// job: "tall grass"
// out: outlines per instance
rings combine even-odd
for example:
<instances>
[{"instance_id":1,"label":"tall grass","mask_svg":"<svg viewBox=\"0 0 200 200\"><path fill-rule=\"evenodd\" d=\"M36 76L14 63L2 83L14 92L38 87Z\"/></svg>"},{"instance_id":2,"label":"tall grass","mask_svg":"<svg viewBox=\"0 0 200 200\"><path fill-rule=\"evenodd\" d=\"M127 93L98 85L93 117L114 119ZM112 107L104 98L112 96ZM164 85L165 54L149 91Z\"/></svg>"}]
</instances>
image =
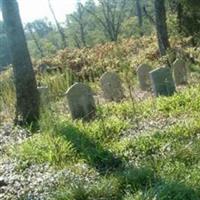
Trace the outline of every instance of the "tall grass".
<instances>
[{"instance_id":1,"label":"tall grass","mask_svg":"<svg viewBox=\"0 0 200 200\"><path fill-rule=\"evenodd\" d=\"M0 118L2 118L2 120L0 120L1 121L12 118L14 117L15 109L15 90L13 76L11 71L10 70L0 75Z\"/></svg>"}]
</instances>

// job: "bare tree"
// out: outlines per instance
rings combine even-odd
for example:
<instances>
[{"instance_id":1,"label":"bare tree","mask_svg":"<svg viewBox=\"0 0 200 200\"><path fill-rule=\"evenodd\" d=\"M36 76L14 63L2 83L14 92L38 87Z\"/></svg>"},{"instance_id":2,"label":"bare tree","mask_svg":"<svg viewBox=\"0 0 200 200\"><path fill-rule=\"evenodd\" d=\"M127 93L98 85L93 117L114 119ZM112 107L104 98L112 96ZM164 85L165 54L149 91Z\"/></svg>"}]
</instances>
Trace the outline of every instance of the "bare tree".
<instances>
[{"instance_id":1,"label":"bare tree","mask_svg":"<svg viewBox=\"0 0 200 200\"><path fill-rule=\"evenodd\" d=\"M155 19L148 13L145 5L144 4L143 9L144 15L146 16L151 24L155 26L156 24Z\"/></svg>"},{"instance_id":2,"label":"bare tree","mask_svg":"<svg viewBox=\"0 0 200 200\"><path fill-rule=\"evenodd\" d=\"M73 37L74 43L75 41L75 45L77 48L81 48L80 42L81 43L78 36L76 35L78 34L74 34Z\"/></svg>"},{"instance_id":3,"label":"bare tree","mask_svg":"<svg viewBox=\"0 0 200 200\"><path fill-rule=\"evenodd\" d=\"M48 1L49 8L51 12L57 27L59 33L61 37L63 48L67 47L66 35L65 34L63 29L60 25L56 17L55 13L51 4L51 1L49 0Z\"/></svg>"},{"instance_id":4,"label":"bare tree","mask_svg":"<svg viewBox=\"0 0 200 200\"><path fill-rule=\"evenodd\" d=\"M159 49L161 56L162 56L166 54L166 50L171 47L170 46L168 35L166 20L166 13L165 4L165 0L154 0L155 14L156 29L157 33L158 43Z\"/></svg>"},{"instance_id":5,"label":"bare tree","mask_svg":"<svg viewBox=\"0 0 200 200\"><path fill-rule=\"evenodd\" d=\"M36 37L32 29L31 24L28 23L26 26L26 27L30 34L37 48L39 53L40 53L40 56L41 58L44 57L44 53L40 44L39 43L39 42Z\"/></svg>"},{"instance_id":6,"label":"bare tree","mask_svg":"<svg viewBox=\"0 0 200 200\"><path fill-rule=\"evenodd\" d=\"M2 0L2 10L6 33L9 41L9 45L11 53L14 72L15 83L16 89L16 95L17 99L16 104L16 117L17 123L19 120L19 116L24 123L31 123L39 118L39 95L37 89L36 81L30 57L28 50L24 32L20 17L17 1L15 0Z\"/></svg>"},{"instance_id":7,"label":"bare tree","mask_svg":"<svg viewBox=\"0 0 200 200\"><path fill-rule=\"evenodd\" d=\"M82 4L79 1L77 4L77 11L73 14L71 16L78 24L79 25L79 29L81 42L85 48L86 45L85 32L85 24L83 16L85 11Z\"/></svg>"},{"instance_id":8,"label":"bare tree","mask_svg":"<svg viewBox=\"0 0 200 200\"><path fill-rule=\"evenodd\" d=\"M107 37L112 41L117 41L121 26L125 19L126 15L126 10L128 2L128 0L98 0L100 5L99 7L103 16L99 16L97 13L97 10L93 10L86 8L86 9L91 15L95 17L97 21L101 24Z\"/></svg>"}]
</instances>

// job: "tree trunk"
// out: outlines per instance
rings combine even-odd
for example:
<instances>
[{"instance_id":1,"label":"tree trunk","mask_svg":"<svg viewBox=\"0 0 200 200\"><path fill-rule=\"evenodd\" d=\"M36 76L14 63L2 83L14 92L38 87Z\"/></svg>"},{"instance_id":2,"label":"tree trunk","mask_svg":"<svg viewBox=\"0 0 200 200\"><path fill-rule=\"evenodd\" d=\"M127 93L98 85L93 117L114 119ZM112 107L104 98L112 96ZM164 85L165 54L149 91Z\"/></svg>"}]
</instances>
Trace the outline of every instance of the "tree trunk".
<instances>
[{"instance_id":1,"label":"tree trunk","mask_svg":"<svg viewBox=\"0 0 200 200\"><path fill-rule=\"evenodd\" d=\"M179 33L183 32L182 31L182 23L183 11L182 4L180 3L178 3L177 8L177 14L178 28Z\"/></svg>"},{"instance_id":2,"label":"tree trunk","mask_svg":"<svg viewBox=\"0 0 200 200\"><path fill-rule=\"evenodd\" d=\"M83 47L86 47L87 46L86 41L85 25L84 22L84 8L83 6L79 1L77 5L78 7L78 8L75 14L72 14L71 17L78 23L79 27L80 35L80 39Z\"/></svg>"},{"instance_id":3,"label":"tree trunk","mask_svg":"<svg viewBox=\"0 0 200 200\"><path fill-rule=\"evenodd\" d=\"M29 124L35 121L39 118L39 95L37 89L36 81L30 57L28 50L24 32L19 13L18 5L16 0L3 0L2 4L2 8L3 18L5 26L7 36L9 41L9 45L11 53L15 81L16 91L16 119L18 123L19 117L23 122Z\"/></svg>"},{"instance_id":4,"label":"tree trunk","mask_svg":"<svg viewBox=\"0 0 200 200\"><path fill-rule=\"evenodd\" d=\"M55 21L58 31L61 37L63 48L66 48L67 47L66 36L64 32L57 19L51 4L50 0L48 0L49 8Z\"/></svg>"},{"instance_id":5,"label":"tree trunk","mask_svg":"<svg viewBox=\"0 0 200 200\"><path fill-rule=\"evenodd\" d=\"M138 23L139 27L140 31L139 29L140 33L140 36L143 36L144 35L143 30L143 21L142 10L140 0L136 0L136 11L138 19Z\"/></svg>"},{"instance_id":6,"label":"tree trunk","mask_svg":"<svg viewBox=\"0 0 200 200\"><path fill-rule=\"evenodd\" d=\"M157 34L159 50L161 55L162 56L166 54L166 50L171 47L170 46L168 35L166 20L166 19L165 1L166 0L154 0L155 12L155 18Z\"/></svg>"}]
</instances>

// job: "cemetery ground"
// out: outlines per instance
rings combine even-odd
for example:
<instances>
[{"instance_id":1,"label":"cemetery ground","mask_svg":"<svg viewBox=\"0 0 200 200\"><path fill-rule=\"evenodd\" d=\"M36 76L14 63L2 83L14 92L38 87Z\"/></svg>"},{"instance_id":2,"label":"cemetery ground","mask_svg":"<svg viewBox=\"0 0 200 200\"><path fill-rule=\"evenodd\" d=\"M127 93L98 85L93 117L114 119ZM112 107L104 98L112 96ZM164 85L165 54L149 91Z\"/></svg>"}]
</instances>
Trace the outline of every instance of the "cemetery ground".
<instances>
[{"instance_id":1,"label":"cemetery ground","mask_svg":"<svg viewBox=\"0 0 200 200\"><path fill-rule=\"evenodd\" d=\"M14 115L14 89L9 70L5 72L1 81L0 112L1 125L0 132L0 199L20 199L81 200L200 200L200 95L199 72L190 73L188 85L179 87L174 95L167 97L154 97L151 92L142 91L138 87L135 73L129 69L129 74L122 70L118 72L122 80L125 96L123 100L118 102L112 102L104 99L100 88L98 78L93 82L84 79L84 83L90 86L94 92L97 109L95 118L87 122L80 120L72 120L69 114L65 96L63 95L69 87L70 77L59 73L47 74L37 77L43 84L49 87L49 96L44 101L41 108L41 117L39 121L39 129L14 127L10 121ZM156 61L144 60L157 68L158 58L152 58ZM134 51L136 59L141 60ZM125 52L120 52L121 57ZM145 57L145 53L139 56Z\"/></svg>"}]
</instances>

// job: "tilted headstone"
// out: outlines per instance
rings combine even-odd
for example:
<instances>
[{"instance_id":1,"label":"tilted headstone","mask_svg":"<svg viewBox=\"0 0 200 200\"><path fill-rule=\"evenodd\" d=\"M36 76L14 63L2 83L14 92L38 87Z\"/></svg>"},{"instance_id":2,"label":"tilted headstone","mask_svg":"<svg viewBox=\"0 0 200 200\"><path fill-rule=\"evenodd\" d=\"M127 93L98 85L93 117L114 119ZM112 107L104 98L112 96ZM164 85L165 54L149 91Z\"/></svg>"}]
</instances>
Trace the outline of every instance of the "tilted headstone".
<instances>
[{"instance_id":1,"label":"tilted headstone","mask_svg":"<svg viewBox=\"0 0 200 200\"><path fill-rule=\"evenodd\" d=\"M66 93L66 96L70 112L73 119L82 119L87 121L93 118L95 114L96 110L95 102L93 96L93 94L90 88L82 83L76 83L70 87Z\"/></svg>"},{"instance_id":2,"label":"tilted headstone","mask_svg":"<svg viewBox=\"0 0 200 200\"><path fill-rule=\"evenodd\" d=\"M143 64L139 66L137 70L137 74L139 82L140 88L145 91L149 90L150 88L151 83L150 82L149 72L151 71L151 67L150 66L146 64Z\"/></svg>"},{"instance_id":3,"label":"tilted headstone","mask_svg":"<svg viewBox=\"0 0 200 200\"><path fill-rule=\"evenodd\" d=\"M173 73L176 85L178 86L179 85L187 84L187 70L186 65L184 61L185 60L178 59L177 58L173 64Z\"/></svg>"},{"instance_id":4,"label":"tilted headstone","mask_svg":"<svg viewBox=\"0 0 200 200\"><path fill-rule=\"evenodd\" d=\"M104 97L106 99L111 100L109 101L114 101L118 102L121 101L124 96L122 87L120 78L119 77L115 72L106 72L101 76L100 81L101 87L103 91Z\"/></svg>"},{"instance_id":5,"label":"tilted headstone","mask_svg":"<svg viewBox=\"0 0 200 200\"><path fill-rule=\"evenodd\" d=\"M39 72L42 73L46 73L48 68L49 68L49 66L45 64L40 64L38 67Z\"/></svg>"},{"instance_id":6,"label":"tilted headstone","mask_svg":"<svg viewBox=\"0 0 200 200\"><path fill-rule=\"evenodd\" d=\"M40 103L43 105L47 104L49 100L49 90L47 86L39 86L41 87L37 87L38 93L39 91L40 99Z\"/></svg>"},{"instance_id":7,"label":"tilted headstone","mask_svg":"<svg viewBox=\"0 0 200 200\"><path fill-rule=\"evenodd\" d=\"M163 95L165 96L169 96L173 95L176 90L175 85L170 68L166 66L159 68L154 70L150 72L150 76L152 84L153 91L156 97L157 96Z\"/></svg>"}]
</instances>

